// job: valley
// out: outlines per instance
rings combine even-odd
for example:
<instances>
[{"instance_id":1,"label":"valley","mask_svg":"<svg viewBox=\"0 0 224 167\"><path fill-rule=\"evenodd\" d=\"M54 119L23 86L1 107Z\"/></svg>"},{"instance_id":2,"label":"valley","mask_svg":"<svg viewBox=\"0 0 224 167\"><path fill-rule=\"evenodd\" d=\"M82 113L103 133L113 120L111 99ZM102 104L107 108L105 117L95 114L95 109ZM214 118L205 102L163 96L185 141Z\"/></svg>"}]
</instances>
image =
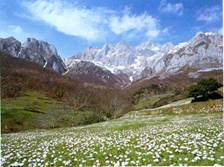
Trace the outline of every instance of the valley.
<instances>
[{"instance_id":1,"label":"valley","mask_svg":"<svg viewBox=\"0 0 224 167\"><path fill-rule=\"evenodd\" d=\"M223 149L224 145L222 118L223 106L222 102L223 96L223 90L222 47L220 43L222 36L215 33L199 33L187 43L174 46L170 44L162 45L147 43L132 47L124 43L119 43L115 45L106 45L101 49L90 48L82 54L64 60L59 56L55 47L44 41L40 41L29 37L23 45L13 37L0 39L1 91L1 118L2 148L1 166L147 166L212 165L224 165Z\"/></svg>"}]
</instances>

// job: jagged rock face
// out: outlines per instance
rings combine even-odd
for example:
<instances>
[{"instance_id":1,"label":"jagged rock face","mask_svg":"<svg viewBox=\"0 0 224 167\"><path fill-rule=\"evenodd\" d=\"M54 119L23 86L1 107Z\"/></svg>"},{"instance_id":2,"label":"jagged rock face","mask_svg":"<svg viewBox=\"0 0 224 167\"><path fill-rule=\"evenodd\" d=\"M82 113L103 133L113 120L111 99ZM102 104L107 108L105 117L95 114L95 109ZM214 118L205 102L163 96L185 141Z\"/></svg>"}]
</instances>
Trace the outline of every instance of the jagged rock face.
<instances>
[{"instance_id":1,"label":"jagged rock face","mask_svg":"<svg viewBox=\"0 0 224 167\"><path fill-rule=\"evenodd\" d=\"M33 38L28 38L25 43L23 43L21 50L19 53L18 57L27 59L28 60L38 63L47 68L51 68L55 71L59 72L60 73L64 73L66 70L64 64L62 60L58 54L56 48L46 42L37 40Z\"/></svg>"},{"instance_id":2,"label":"jagged rock face","mask_svg":"<svg viewBox=\"0 0 224 167\"><path fill-rule=\"evenodd\" d=\"M142 77L150 78L151 77L156 76L165 77L170 75L174 75L181 72L190 72L204 69L222 67L222 62L223 58L222 53L223 49L222 42L222 35L215 33L198 33L192 40L186 43L175 46L175 48L164 54L158 59L154 62L150 61L148 63L148 67L151 67L151 71L153 71L154 72L145 73L141 73Z\"/></svg>"},{"instance_id":3,"label":"jagged rock face","mask_svg":"<svg viewBox=\"0 0 224 167\"><path fill-rule=\"evenodd\" d=\"M139 78L146 78L151 75L153 75L153 71L152 68L148 67L146 67L141 73L141 77Z\"/></svg>"},{"instance_id":4,"label":"jagged rock face","mask_svg":"<svg viewBox=\"0 0 224 167\"><path fill-rule=\"evenodd\" d=\"M102 68L98 66L93 63L86 61L82 61L75 60L68 62L67 61L69 71L64 75L71 77L70 78L79 80L87 83L103 85L108 86L123 86L127 83L119 76L117 76L112 73L108 70Z\"/></svg>"},{"instance_id":5,"label":"jagged rock face","mask_svg":"<svg viewBox=\"0 0 224 167\"><path fill-rule=\"evenodd\" d=\"M2 51L11 55L14 57L22 58L30 61L39 64L45 68L53 69L55 71L60 73L64 73L66 70L65 66L62 60L58 54L56 48L46 42L37 40L33 38L27 38L27 39L21 46L21 43L14 38L8 38L4 39L0 39L0 51Z\"/></svg>"},{"instance_id":6,"label":"jagged rock face","mask_svg":"<svg viewBox=\"0 0 224 167\"><path fill-rule=\"evenodd\" d=\"M64 64L57 52L54 46L51 45L46 42L37 40L29 37L26 42L22 44L14 38L12 37L4 39L0 38L0 51L5 52L15 57L23 58L54 70L60 73L64 73L68 67L68 73L71 77L75 76L87 82L87 78L95 82L108 83L110 82L116 84L124 85L128 83L128 79L131 81L158 76L162 78L181 73L182 72L187 73L197 72L197 70L201 70L214 69L222 67L223 57L222 53L223 49L222 40L223 36L217 33L199 33L188 42L187 42L176 45L169 43L163 45L147 42L134 47L122 42L115 44L106 44L101 48L87 48L84 52L70 58L65 61L67 68Z\"/></svg>"},{"instance_id":7,"label":"jagged rock face","mask_svg":"<svg viewBox=\"0 0 224 167\"><path fill-rule=\"evenodd\" d=\"M174 48L174 44L168 43L164 45L157 44L150 42L146 42L139 45L135 47L123 42L120 42L116 44L105 44L101 49L99 48L88 48L82 53L74 56L69 59L78 59L88 61L90 61L100 66L104 67L108 69L112 72L116 74L119 74L121 70L122 72L127 74L130 77L135 79L139 79L139 75L144 69L144 68L148 66L148 62L153 60L153 61L157 60L160 55L165 53Z\"/></svg>"},{"instance_id":8,"label":"jagged rock face","mask_svg":"<svg viewBox=\"0 0 224 167\"><path fill-rule=\"evenodd\" d=\"M167 59L167 63L169 67L167 69L168 72L173 71L175 72L179 70L183 67L187 65L187 66L192 67L199 69L208 68L212 68L223 65L222 64L222 47L220 44L222 40L222 36L217 34L205 33L198 33L189 43L189 44L167 55L169 59Z\"/></svg>"},{"instance_id":9,"label":"jagged rock face","mask_svg":"<svg viewBox=\"0 0 224 167\"><path fill-rule=\"evenodd\" d=\"M119 42L121 43L117 43L116 45L106 44L101 48L103 49L92 48L88 48L82 53L74 56L73 58L77 58L82 60L89 61L93 62L100 65L101 64L103 64L108 67L119 66L129 66L129 65L134 63L135 57L135 49L127 44L123 42Z\"/></svg>"},{"instance_id":10,"label":"jagged rock face","mask_svg":"<svg viewBox=\"0 0 224 167\"><path fill-rule=\"evenodd\" d=\"M78 55L72 57L71 59L77 58L83 60L90 61L102 67L104 67L116 74L120 71L125 73L135 80L145 78L151 78L155 76L165 77L189 70L189 72L196 70L200 70L208 68L216 68L222 66L222 52L223 48L222 43L222 35L217 33L199 33L189 41L178 45L174 45L171 43L167 43L163 45L157 44L150 42L143 43L135 47L122 42L117 44L107 44L101 48L90 48L86 50L82 53Z\"/></svg>"},{"instance_id":11,"label":"jagged rock face","mask_svg":"<svg viewBox=\"0 0 224 167\"><path fill-rule=\"evenodd\" d=\"M18 54L21 48L21 42L20 42L13 37L8 37L10 38L0 38L0 51L1 51L8 54L12 55L14 57L18 57Z\"/></svg>"},{"instance_id":12,"label":"jagged rock face","mask_svg":"<svg viewBox=\"0 0 224 167\"><path fill-rule=\"evenodd\" d=\"M70 60L74 59L78 59L92 62L97 65L107 69L111 71L113 73L117 75L119 75L122 70L122 73L126 74L125 79L127 76L130 80L134 80L139 79L139 75L141 72L147 65L147 61L156 54L161 53L167 50L168 47L173 47L173 45L171 44L164 45L154 44L150 42L144 43L136 47L131 46L126 43L122 42L120 42L116 44L105 44L101 49L97 48L87 48L84 52L74 56L69 59Z\"/></svg>"}]
</instances>

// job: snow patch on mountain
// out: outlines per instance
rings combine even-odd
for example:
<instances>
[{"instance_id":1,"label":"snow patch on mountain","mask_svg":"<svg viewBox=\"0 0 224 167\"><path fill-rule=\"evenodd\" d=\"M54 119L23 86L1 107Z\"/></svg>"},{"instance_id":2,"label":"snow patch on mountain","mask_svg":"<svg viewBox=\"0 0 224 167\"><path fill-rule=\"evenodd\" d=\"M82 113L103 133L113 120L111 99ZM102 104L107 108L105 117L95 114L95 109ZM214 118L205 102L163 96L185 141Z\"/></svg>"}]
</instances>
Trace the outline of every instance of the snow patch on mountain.
<instances>
[{"instance_id":1,"label":"snow patch on mountain","mask_svg":"<svg viewBox=\"0 0 224 167\"><path fill-rule=\"evenodd\" d=\"M113 73L118 74L121 72L125 73L129 76L129 80L133 81L137 79L147 78L151 78L155 76L159 76L160 78L164 78L170 75L174 75L189 70L189 72L196 70L196 71L201 69L222 67L222 52L223 48L222 43L222 35L215 33L210 32L206 33L198 32L190 41L181 43L177 45L173 45L172 43L167 43L163 45L158 44L150 42L146 42L141 44L137 46L131 46L124 42L120 42L116 44L106 44L101 48L87 48L84 52L69 58L66 62L67 65L71 64L72 61L82 60L89 61L101 67L109 70Z\"/></svg>"}]
</instances>

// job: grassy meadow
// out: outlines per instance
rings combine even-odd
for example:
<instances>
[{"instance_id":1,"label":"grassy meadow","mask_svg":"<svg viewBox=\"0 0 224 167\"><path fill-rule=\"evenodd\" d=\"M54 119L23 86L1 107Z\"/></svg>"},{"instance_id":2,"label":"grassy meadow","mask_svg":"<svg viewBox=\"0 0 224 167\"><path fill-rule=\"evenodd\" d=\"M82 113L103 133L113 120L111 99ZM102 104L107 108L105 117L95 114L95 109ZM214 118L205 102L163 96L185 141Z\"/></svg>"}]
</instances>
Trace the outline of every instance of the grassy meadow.
<instances>
[{"instance_id":1,"label":"grassy meadow","mask_svg":"<svg viewBox=\"0 0 224 167\"><path fill-rule=\"evenodd\" d=\"M222 116L222 100L209 100L211 101L194 103L173 107L162 108L151 110L142 110L130 112L122 117L117 119L89 125L70 128L62 128L47 130L35 130L16 133L2 134L2 156L1 160L2 166L141 166L154 165L158 166L179 165L210 165L224 165L224 157L223 153L224 147L224 140Z\"/></svg>"}]
</instances>

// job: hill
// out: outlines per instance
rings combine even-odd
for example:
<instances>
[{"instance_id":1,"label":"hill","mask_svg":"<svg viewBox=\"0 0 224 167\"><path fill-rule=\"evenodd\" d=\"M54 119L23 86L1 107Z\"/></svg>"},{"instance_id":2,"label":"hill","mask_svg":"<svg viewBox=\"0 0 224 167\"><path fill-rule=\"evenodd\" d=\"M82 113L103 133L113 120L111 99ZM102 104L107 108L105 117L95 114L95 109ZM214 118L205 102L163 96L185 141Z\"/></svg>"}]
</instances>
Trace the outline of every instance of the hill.
<instances>
[{"instance_id":1,"label":"hill","mask_svg":"<svg viewBox=\"0 0 224 167\"><path fill-rule=\"evenodd\" d=\"M196 73L198 74L196 78L192 77L191 76L190 78L188 73L180 73L180 74L167 77L168 78L161 79L158 77L154 77L150 79L138 80L133 82L130 86L126 87L124 91L126 91L129 96L132 97L132 101L136 109L153 108L168 104L172 102L186 98L188 93L188 90L191 85L204 78L215 78L218 82L222 84L223 78L223 71L221 70L215 70L213 71L204 71ZM223 94L220 91L219 94Z\"/></svg>"}]
</instances>

